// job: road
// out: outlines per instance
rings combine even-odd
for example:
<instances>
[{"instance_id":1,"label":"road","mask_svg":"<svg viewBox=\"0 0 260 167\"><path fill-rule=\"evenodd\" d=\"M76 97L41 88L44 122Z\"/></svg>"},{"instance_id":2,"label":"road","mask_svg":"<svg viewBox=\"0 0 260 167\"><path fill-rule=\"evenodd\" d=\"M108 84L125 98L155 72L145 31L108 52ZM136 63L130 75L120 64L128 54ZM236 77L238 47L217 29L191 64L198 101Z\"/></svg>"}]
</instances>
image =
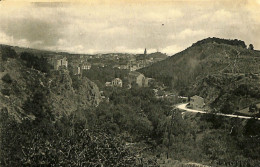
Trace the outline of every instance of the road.
<instances>
[{"instance_id":1,"label":"road","mask_svg":"<svg viewBox=\"0 0 260 167\"><path fill-rule=\"evenodd\" d=\"M209 112L201 111L202 110L191 109L186 107L188 103L185 103L181 104L175 105L177 106L175 107L181 110L186 110L184 111L189 112L198 113L206 114ZM215 113L215 115L219 115L229 117L231 117L243 119L250 119L254 117L243 116L228 114L219 113ZM260 120L260 118L257 119Z\"/></svg>"}]
</instances>

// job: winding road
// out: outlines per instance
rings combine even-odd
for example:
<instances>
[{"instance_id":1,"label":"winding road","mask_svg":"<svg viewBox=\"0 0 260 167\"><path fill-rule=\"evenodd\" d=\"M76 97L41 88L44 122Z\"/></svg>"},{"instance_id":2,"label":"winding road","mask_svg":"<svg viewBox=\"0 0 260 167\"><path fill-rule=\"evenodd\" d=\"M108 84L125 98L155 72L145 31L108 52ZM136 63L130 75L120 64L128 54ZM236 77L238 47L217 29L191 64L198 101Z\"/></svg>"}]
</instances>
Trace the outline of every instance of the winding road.
<instances>
[{"instance_id":1,"label":"winding road","mask_svg":"<svg viewBox=\"0 0 260 167\"><path fill-rule=\"evenodd\" d=\"M197 113L207 114L208 112L203 111L194 109L187 108L187 104L189 103L185 103L181 104L175 105L177 106L175 107L181 110L185 110L183 111ZM243 119L251 119L254 117L244 116L234 115L230 114L216 113L215 114L215 115L219 115L229 117L231 117ZM260 120L260 118L257 118L257 120Z\"/></svg>"}]
</instances>

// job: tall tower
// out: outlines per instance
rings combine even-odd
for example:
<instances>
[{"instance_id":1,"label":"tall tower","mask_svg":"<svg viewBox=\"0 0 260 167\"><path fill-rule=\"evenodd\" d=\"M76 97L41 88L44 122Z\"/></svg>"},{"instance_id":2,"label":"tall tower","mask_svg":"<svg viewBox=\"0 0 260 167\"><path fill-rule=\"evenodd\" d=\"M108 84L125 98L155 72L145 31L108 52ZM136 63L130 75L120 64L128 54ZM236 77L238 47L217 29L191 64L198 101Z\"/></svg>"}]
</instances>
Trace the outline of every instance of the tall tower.
<instances>
[{"instance_id":1,"label":"tall tower","mask_svg":"<svg viewBox=\"0 0 260 167\"><path fill-rule=\"evenodd\" d=\"M144 54L145 56L147 53L147 51L145 47Z\"/></svg>"}]
</instances>

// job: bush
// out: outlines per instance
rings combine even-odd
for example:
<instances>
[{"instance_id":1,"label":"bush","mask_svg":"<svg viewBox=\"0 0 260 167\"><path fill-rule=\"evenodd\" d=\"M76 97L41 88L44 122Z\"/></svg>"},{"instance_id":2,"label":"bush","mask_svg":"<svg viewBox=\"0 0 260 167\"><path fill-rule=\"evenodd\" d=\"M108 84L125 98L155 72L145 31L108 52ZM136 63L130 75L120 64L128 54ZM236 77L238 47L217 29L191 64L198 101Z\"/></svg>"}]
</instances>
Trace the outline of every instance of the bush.
<instances>
[{"instance_id":1,"label":"bush","mask_svg":"<svg viewBox=\"0 0 260 167\"><path fill-rule=\"evenodd\" d=\"M77 90L78 90L80 86L82 83L81 78L80 80L79 76L75 75L71 75L72 83L72 87Z\"/></svg>"},{"instance_id":2,"label":"bush","mask_svg":"<svg viewBox=\"0 0 260 167\"><path fill-rule=\"evenodd\" d=\"M253 44L250 44L248 48L250 50L254 50L254 48Z\"/></svg>"},{"instance_id":3,"label":"bush","mask_svg":"<svg viewBox=\"0 0 260 167\"><path fill-rule=\"evenodd\" d=\"M2 81L3 81L8 84L11 84L12 83L12 79L9 74L7 74L2 77Z\"/></svg>"},{"instance_id":4,"label":"bush","mask_svg":"<svg viewBox=\"0 0 260 167\"><path fill-rule=\"evenodd\" d=\"M3 95L10 96L10 90L8 89L1 89L1 92Z\"/></svg>"},{"instance_id":5,"label":"bush","mask_svg":"<svg viewBox=\"0 0 260 167\"><path fill-rule=\"evenodd\" d=\"M135 154L128 148L126 148L119 138L115 138L110 135L96 131L90 131L84 128L79 120L73 120L68 117L65 122L59 122L59 124L50 122L42 122L36 125L31 123L31 121L23 121L22 123L18 123L4 112L1 112L2 133L1 136L1 156L0 158L1 166L48 166L102 166L137 166ZM78 122L74 125L73 121Z\"/></svg>"},{"instance_id":6,"label":"bush","mask_svg":"<svg viewBox=\"0 0 260 167\"><path fill-rule=\"evenodd\" d=\"M232 102L226 102L228 103L224 103L220 110L220 112L226 114L230 114L234 113L234 104L230 103Z\"/></svg>"},{"instance_id":7,"label":"bush","mask_svg":"<svg viewBox=\"0 0 260 167\"><path fill-rule=\"evenodd\" d=\"M40 58L36 56L32 53L26 52L22 52L20 58L26 62L26 66L29 68L33 68L40 71L45 73L49 73L50 72L51 66L48 62L47 59L42 56L40 56Z\"/></svg>"},{"instance_id":8,"label":"bush","mask_svg":"<svg viewBox=\"0 0 260 167\"><path fill-rule=\"evenodd\" d=\"M7 46L2 46L1 48L2 56L2 60L6 61L8 57L9 58L16 58L17 56L17 54L11 47Z\"/></svg>"},{"instance_id":9,"label":"bush","mask_svg":"<svg viewBox=\"0 0 260 167\"><path fill-rule=\"evenodd\" d=\"M36 123L43 120L47 119L48 120L54 120L54 117L53 112L50 106L50 105L47 100L48 95L47 94L43 92L38 91L33 95L32 99L29 99L24 103L22 108L26 111L27 114L33 114L36 118L35 124Z\"/></svg>"},{"instance_id":10,"label":"bush","mask_svg":"<svg viewBox=\"0 0 260 167\"><path fill-rule=\"evenodd\" d=\"M260 122L256 119L249 119L246 124L245 127L245 135L249 135L247 136L251 135L253 136L260 135L260 130L259 132L260 126Z\"/></svg>"}]
</instances>

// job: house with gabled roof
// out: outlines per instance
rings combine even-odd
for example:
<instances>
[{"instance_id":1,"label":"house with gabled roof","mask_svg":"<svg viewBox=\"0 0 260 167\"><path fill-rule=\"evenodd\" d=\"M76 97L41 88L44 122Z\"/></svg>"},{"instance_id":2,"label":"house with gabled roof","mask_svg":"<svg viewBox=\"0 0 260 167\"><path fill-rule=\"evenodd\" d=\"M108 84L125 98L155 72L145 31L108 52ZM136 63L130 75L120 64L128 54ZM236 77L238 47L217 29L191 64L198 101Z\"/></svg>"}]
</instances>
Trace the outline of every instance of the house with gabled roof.
<instances>
[{"instance_id":1,"label":"house with gabled roof","mask_svg":"<svg viewBox=\"0 0 260 167\"><path fill-rule=\"evenodd\" d=\"M136 83L139 87L143 87L145 83L145 76L143 74L136 71L131 71L128 76L128 82L131 84Z\"/></svg>"}]
</instances>

